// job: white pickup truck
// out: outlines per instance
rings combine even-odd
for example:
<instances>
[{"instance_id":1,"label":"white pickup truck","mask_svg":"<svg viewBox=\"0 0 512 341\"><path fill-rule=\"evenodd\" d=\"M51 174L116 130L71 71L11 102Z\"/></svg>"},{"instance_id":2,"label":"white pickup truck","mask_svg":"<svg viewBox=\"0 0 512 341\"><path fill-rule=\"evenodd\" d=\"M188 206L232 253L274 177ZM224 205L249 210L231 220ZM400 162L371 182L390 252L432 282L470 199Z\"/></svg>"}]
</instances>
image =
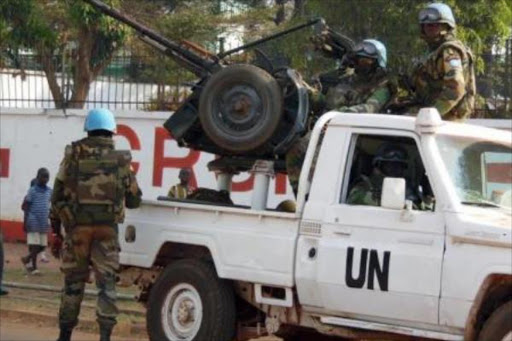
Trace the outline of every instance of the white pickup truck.
<instances>
[{"instance_id":1,"label":"white pickup truck","mask_svg":"<svg viewBox=\"0 0 512 341\"><path fill-rule=\"evenodd\" d=\"M287 335L300 327L339 337L377 339L512 340L512 227L511 217L512 137L511 132L442 121L436 109L423 109L417 118L385 115L328 113L322 116L313 129L300 180L295 213L281 212L265 206L269 174L257 170L252 207L211 205L176 201L146 200L140 208L128 213L125 224L120 225L122 280L141 286L140 300L147 305L147 326L151 340L233 340L267 334ZM351 205L346 199L357 180L372 173L372 158L380 146L386 143L399 144L408 151L407 181L397 178L384 178L379 206ZM418 201L429 201L428 209L419 210L406 196L406 187L414 189ZM229 177L219 176L221 188L229 189Z\"/></svg>"}]
</instances>

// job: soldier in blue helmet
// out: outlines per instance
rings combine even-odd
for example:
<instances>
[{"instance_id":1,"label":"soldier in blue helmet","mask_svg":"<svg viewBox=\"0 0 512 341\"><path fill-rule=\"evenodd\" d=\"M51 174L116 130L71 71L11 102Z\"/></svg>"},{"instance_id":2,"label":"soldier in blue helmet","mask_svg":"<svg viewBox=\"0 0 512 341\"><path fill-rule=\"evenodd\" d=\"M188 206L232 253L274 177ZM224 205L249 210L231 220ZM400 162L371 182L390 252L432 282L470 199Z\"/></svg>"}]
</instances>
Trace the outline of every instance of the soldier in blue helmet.
<instances>
[{"instance_id":1,"label":"soldier in blue helmet","mask_svg":"<svg viewBox=\"0 0 512 341\"><path fill-rule=\"evenodd\" d=\"M310 101L313 107L321 107L323 112L333 110L349 113L375 113L384 112L384 108L391 98L395 91L393 84L389 81L387 71L387 51L383 43L374 39L366 39L356 45L352 53L351 61L353 68L341 75L336 86L329 89L325 95L319 92L314 91L310 93ZM297 193L300 173L309 141L309 133L292 146L285 157L288 177L294 193Z\"/></svg>"},{"instance_id":2,"label":"soldier in blue helmet","mask_svg":"<svg viewBox=\"0 0 512 341\"><path fill-rule=\"evenodd\" d=\"M65 277L59 313L60 336L57 341L70 341L73 328L78 324L78 317L90 266L94 269L98 289L97 314L101 341L109 341L112 330L115 324L117 315L115 283L119 264L119 248L117 232L117 224L124 221L124 208L137 208L140 204L142 195L130 166L131 156L129 151L116 151L112 137L116 130L116 123L113 115L108 109L93 109L87 115L84 128L88 136L67 146L64 157L55 180L52 202L51 217L55 241L51 252L61 258L61 269ZM61 236L61 222L66 232L65 237ZM64 245L60 251L58 245Z\"/></svg>"},{"instance_id":3,"label":"soldier in blue helmet","mask_svg":"<svg viewBox=\"0 0 512 341\"><path fill-rule=\"evenodd\" d=\"M420 11L418 19L421 31L421 38L428 44L428 52L415 67L409 81L412 93L409 99L411 105L408 109L409 114L416 114L421 107L435 107L445 120L459 121L469 117L473 111L476 91L472 52L460 41L456 37L456 23L451 9L448 5L441 3L433 3Z\"/></svg>"}]
</instances>

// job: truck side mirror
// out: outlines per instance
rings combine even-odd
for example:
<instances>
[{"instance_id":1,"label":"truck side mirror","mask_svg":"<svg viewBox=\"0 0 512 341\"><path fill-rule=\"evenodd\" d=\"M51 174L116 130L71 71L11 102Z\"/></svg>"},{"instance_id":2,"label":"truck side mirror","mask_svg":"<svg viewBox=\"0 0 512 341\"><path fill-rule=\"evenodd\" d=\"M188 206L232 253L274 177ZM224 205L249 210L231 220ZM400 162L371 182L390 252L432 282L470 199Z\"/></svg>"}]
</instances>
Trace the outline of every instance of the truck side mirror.
<instances>
[{"instance_id":1,"label":"truck side mirror","mask_svg":"<svg viewBox=\"0 0 512 341\"><path fill-rule=\"evenodd\" d=\"M406 183L404 178L396 178L386 177L383 182L383 185L381 197L381 207L392 209L401 210L404 208L406 193Z\"/></svg>"}]
</instances>

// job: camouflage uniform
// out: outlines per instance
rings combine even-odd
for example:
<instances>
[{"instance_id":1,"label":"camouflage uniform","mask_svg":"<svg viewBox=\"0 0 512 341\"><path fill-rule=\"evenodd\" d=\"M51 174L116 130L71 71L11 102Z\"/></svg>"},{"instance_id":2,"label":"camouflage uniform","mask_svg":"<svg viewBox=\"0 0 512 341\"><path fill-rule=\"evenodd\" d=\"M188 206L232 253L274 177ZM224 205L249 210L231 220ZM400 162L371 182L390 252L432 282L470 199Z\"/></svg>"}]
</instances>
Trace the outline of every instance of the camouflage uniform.
<instances>
[{"instance_id":1,"label":"camouflage uniform","mask_svg":"<svg viewBox=\"0 0 512 341\"><path fill-rule=\"evenodd\" d=\"M361 175L361 179L350 191L347 200L347 204L356 205L381 206L380 205L384 177L382 174L374 173L370 176ZM406 199L413 201L413 209L418 210L427 211L427 210L431 211L434 207L432 199L428 197L421 201L411 188L407 185L406 190Z\"/></svg>"},{"instance_id":2,"label":"camouflage uniform","mask_svg":"<svg viewBox=\"0 0 512 341\"><path fill-rule=\"evenodd\" d=\"M311 100L314 102L325 102L325 106L326 110L337 110L341 112L352 113L376 113L381 112L390 99L394 91L383 70L377 70L377 73L367 76L360 76L355 73L347 74L341 77L338 85L328 90L326 97L320 94L313 95ZM307 134L296 142L287 153L285 158L288 177L294 193L297 194L299 180L300 174L311 135ZM315 160L312 167L312 173L314 170Z\"/></svg>"},{"instance_id":3,"label":"camouflage uniform","mask_svg":"<svg viewBox=\"0 0 512 341\"><path fill-rule=\"evenodd\" d=\"M350 113L376 113L381 112L390 99L394 91L391 86L384 71L379 69L376 73L366 76L361 76L355 73L345 75L340 78L340 82L334 87L329 89L326 96L326 109Z\"/></svg>"},{"instance_id":4,"label":"camouflage uniform","mask_svg":"<svg viewBox=\"0 0 512 341\"><path fill-rule=\"evenodd\" d=\"M361 205L380 206L380 201L381 197L382 187L384 176L380 174L373 173L370 177L363 175L362 174L361 179L350 191L347 200L347 204L357 205Z\"/></svg>"},{"instance_id":5,"label":"camouflage uniform","mask_svg":"<svg viewBox=\"0 0 512 341\"><path fill-rule=\"evenodd\" d=\"M71 329L76 326L90 265L95 270L96 284L99 291L96 314L100 328L112 329L116 322L117 311L115 285L117 272L119 268L119 246L117 236L117 224L124 221L124 206L132 208L139 207L142 195L130 166L131 157L128 151L115 151L114 142L110 137L86 137L66 147L66 152L55 181L52 203L52 214L57 215L62 222L66 231L61 254L61 270L65 276L65 282L62 294L59 315L60 328Z\"/></svg>"},{"instance_id":6,"label":"camouflage uniform","mask_svg":"<svg viewBox=\"0 0 512 341\"><path fill-rule=\"evenodd\" d=\"M430 44L430 51L415 68L410 81L414 89L414 101L418 104L418 108L411 108L409 112L414 113L421 107L436 107L444 120L463 120L470 116L474 108L474 101L476 90L472 54L465 46L450 33L437 43Z\"/></svg>"}]
</instances>

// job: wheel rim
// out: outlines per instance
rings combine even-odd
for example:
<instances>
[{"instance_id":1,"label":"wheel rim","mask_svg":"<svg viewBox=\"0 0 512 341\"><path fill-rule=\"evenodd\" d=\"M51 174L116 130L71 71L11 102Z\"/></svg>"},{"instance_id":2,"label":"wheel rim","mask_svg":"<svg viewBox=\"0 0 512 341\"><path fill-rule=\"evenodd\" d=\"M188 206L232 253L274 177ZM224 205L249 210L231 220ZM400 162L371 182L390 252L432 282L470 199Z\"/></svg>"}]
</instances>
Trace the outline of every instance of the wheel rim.
<instances>
[{"instance_id":1,"label":"wheel rim","mask_svg":"<svg viewBox=\"0 0 512 341\"><path fill-rule=\"evenodd\" d=\"M503 337L502 341L512 341L512 331L510 331Z\"/></svg>"},{"instance_id":2,"label":"wheel rim","mask_svg":"<svg viewBox=\"0 0 512 341\"><path fill-rule=\"evenodd\" d=\"M217 98L214 102L213 120L215 121L215 125L226 133L232 135L243 136L261 126L264 120L264 105L262 99L256 90L252 86L246 85L237 85L224 92L219 91Z\"/></svg>"},{"instance_id":3,"label":"wheel rim","mask_svg":"<svg viewBox=\"0 0 512 341\"><path fill-rule=\"evenodd\" d=\"M199 294L193 286L184 282L173 287L169 292L165 298L161 313L161 323L167 338L170 340L192 340L197 334L200 328L202 322L203 310L202 302Z\"/></svg>"}]
</instances>

